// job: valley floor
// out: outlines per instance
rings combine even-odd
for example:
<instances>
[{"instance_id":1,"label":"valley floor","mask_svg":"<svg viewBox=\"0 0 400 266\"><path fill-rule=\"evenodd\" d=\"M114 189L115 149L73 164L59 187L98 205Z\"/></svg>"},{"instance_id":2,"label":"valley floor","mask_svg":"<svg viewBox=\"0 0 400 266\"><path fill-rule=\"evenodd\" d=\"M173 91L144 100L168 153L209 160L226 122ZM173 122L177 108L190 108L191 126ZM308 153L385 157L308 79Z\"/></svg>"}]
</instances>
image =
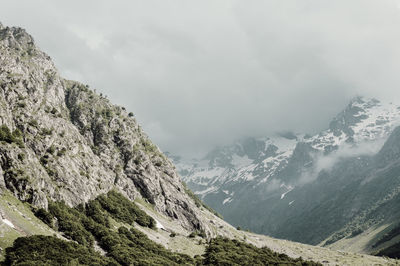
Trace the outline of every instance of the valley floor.
<instances>
[{"instance_id":1,"label":"valley floor","mask_svg":"<svg viewBox=\"0 0 400 266\"><path fill-rule=\"evenodd\" d=\"M278 239L245 231L238 230L221 219L211 215L208 211L204 210L204 215L209 217L213 221L215 233L220 234L229 238L241 240L259 247L265 246L276 252L286 254L293 258L297 258L301 257L305 260L310 260L322 263L324 265L388 265L400 265L400 260L399 260L343 251L322 247L308 245L290 241ZM202 238L198 237L192 239L187 237L189 233L179 227L168 218L164 217L145 205L137 202L147 213L155 218L164 226L165 230L161 230L155 231L141 227L141 231L147 234L150 239L165 246L166 248L193 256L200 255L204 252L205 242ZM176 237L172 238L168 236L172 231L177 233ZM204 244L198 244L200 240Z\"/></svg>"}]
</instances>

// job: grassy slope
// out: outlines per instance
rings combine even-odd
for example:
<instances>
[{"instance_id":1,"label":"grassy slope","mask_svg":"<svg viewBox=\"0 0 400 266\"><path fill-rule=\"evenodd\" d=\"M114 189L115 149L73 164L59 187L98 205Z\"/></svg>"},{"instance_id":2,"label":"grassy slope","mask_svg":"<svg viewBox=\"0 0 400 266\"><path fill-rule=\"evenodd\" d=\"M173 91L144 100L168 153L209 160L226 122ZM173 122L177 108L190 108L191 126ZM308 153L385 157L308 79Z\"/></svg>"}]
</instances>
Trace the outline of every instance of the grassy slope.
<instances>
[{"instance_id":1,"label":"grassy slope","mask_svg":"<svg viewBox=\"0 0 400 266\"><path fill-rule=\"evenodd\" d=\"M303 259L317 261L325 265L400 265L400 261L391 259L349 252L339 251L332 249L309 245L283 240L277 239L263 235L260 235L244 231L239 231L221 219L217 218L203 208L203 215L212 220L213 229L220 234L229 238L241 240L259 247L266 246L275 252L282 253L294 258L302 257ZM197 245L200 238L192 239L185 237L190 233L177 226L172 220L161 215L156 212L147 204L140 202L135 202L151 216L157 220L169 231L173 231L180 235L177 239L168 237L169 234L161 230L149 232L151 230L140 230L148 235L150 239L159 243L172 250L181 252L190 255L202 254L205 249L205 245Z\"/></svg>"},{"instance_id":2,"label":"grassy slope","mask_svg":"<svg viewBox=\"0 0 400 266\"><path fill-rule=\"evenodd\" d=\"M259 247L266 246L276 252L284 253L294 258L301 257L304 259L318 261L326 265L372 265L376 264L385 265L400 265L398 261L388 259L384 258L346 252L336 251L326 248L311 246L283 240L280 240L265 236L237 230L222 220L212 215L211 213L204 209L203 214L214 222L211 223L214 231L233 239L242 240L255 245ZM172 251L176 251L193 256L203 254L205 250L205 240L199 237L191 238L187 237L190 233L175 223L171 218L161 215L154 210L151 205L138 199L136 203L151 216L157 220L165 229L153 230L136 224L135 227L147 235L152 240L161 244ZM7 217L11 221L16 225L16 229L12 229L3 223L0 223L0 246L4 252L4 248L12 245L12 243L16 237L36 234L53 235L55 232L35 217L31 211L28 204L24 204L17 200L9 192L4 192L0 197L0 209ZM170 237L170 232L176 232L176 237ZM114 221L116 228L122 224ZM202 244L198 244L201 240Z\"/></svg>"},{"instance_id":3,"label":"grassy slope","mask_svg":"<svg viewBox=\"0 0 400 266\"><path fill-rule=\"evenodd\" d=\"M3 260L5 248L11 246L15 239L22 236L37 235L52 235L57 233L54 231L41 221L37 218L35 216L30 209L29 204L21 202L13 196L7 191L0 191L0 213L5 217L2 217L10 221L15 225L15 229L2 222L2 219L0 219L0 247L2 250L0 253L0 261Z\"/></svg>"}]
</instances>

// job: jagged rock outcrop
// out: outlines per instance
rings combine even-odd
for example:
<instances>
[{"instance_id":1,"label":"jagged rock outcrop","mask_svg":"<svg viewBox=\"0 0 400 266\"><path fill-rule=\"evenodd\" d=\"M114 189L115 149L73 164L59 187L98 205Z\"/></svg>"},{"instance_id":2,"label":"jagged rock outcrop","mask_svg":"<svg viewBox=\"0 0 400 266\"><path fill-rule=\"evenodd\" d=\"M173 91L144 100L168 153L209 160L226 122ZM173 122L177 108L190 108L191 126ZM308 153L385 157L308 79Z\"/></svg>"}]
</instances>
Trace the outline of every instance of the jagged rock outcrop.
<instances>
[{"instance_id":1,"label":"jagged rock outcrop","mask_svg":"<svg viewBox=\"0 0 400 266\"><path fill-rule=\"evenodd\" d=\"M63 79L48 56L37 48L32 37L21 28L5 27L0 25L0 186L13 192L20 200L27 201L37 206L46 207L49 199L65 201L68 205L77 205L111 189L116 188L131 199L142 197L152 204L156 210L177 220L184 228L204 230L209 233L207 223L203 220L195 203L187 194L172 164L150 140L143 132L133 116L122 107L113 105L104 97L95 93L86 85Z\"/></svg>"}]
</instances>

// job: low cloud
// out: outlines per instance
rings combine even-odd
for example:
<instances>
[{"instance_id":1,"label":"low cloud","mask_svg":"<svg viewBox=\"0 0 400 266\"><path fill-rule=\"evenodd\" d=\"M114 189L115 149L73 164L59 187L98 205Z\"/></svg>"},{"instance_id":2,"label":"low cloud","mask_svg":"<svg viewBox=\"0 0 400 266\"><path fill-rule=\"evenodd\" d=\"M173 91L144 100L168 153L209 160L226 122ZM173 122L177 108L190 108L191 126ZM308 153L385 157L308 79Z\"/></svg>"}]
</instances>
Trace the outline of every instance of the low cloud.
<instances>
[{"instance_id":1,"label":"low cloud","mask_svg":"<svg viewBox=\"0 0 400 266\"><path fill-rule=\"evenodd\" d=\"M348 158L355 158L363 156L372 156L380 151L384 144L387 138L382 138L372 141L367 141L361 142L356 145L348 143L342 144L338 150L331 153L327 155L316 154L314 160L314 166L309 170L303 173L303 174L296 183L296 185L303 185L307 183L311 182L317 179L321 171L325 171L330 172L335 165L339 162Z\"/></svg>"},{"instance_id":2,"label":"low cloud","mask_svg":"<svg viewBox=\"0 0 400 266\"><path fill-rule=\"evenodd\" d=\"M118 104L126 106L128 110L133 111L147 133L163 149L175 153L196 155L218 144L225 144L243 136L264 136L278 131L317 132L326 127L332 117L343 108L353 95L365 95L393 101L399 100L400 68L400 15L399 2L394 0L329 0L247 1L224 0L184 1L137 1L73 0L66 2L46 0L4 0L0 12L2 24L25 27L33 36L40 47L52 57L63 76L89 84Z\"/></svg>"}]
</instances>

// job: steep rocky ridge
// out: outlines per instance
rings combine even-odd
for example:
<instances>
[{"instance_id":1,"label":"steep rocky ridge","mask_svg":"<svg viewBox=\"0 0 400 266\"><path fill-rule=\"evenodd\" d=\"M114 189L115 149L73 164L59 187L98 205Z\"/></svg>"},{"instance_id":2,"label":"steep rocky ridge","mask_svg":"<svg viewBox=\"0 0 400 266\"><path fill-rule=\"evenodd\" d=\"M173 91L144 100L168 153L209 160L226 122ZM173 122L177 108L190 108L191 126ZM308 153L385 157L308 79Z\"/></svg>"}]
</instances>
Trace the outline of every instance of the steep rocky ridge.
<instances>
[{"instance_id":1,"label":"steep rocky ridge","mask_svg":"<svg viewBox=\"0 0 400 266\"><path fill-rule=\"evenodd\" d=\"M85 85L61 78L49 56L39 50L35 45L32 37L20 28L0 26L0 122L4 131L10 130L22 143L3 141L0 146L0 184L3 189L7 189L20 199L41 207L46 207L49 199L58 201L62 200L72 206L89 200L115 187L131 199L142 198L153 204L156 210L173 218L185 228L192 230L204 230L210 234L211 232L194 201L186 194L183 186L171 163L149 139L143 132L132 115L121 107L112 105L104 96L98 95Z\"/></svg>"}]
</instances>

